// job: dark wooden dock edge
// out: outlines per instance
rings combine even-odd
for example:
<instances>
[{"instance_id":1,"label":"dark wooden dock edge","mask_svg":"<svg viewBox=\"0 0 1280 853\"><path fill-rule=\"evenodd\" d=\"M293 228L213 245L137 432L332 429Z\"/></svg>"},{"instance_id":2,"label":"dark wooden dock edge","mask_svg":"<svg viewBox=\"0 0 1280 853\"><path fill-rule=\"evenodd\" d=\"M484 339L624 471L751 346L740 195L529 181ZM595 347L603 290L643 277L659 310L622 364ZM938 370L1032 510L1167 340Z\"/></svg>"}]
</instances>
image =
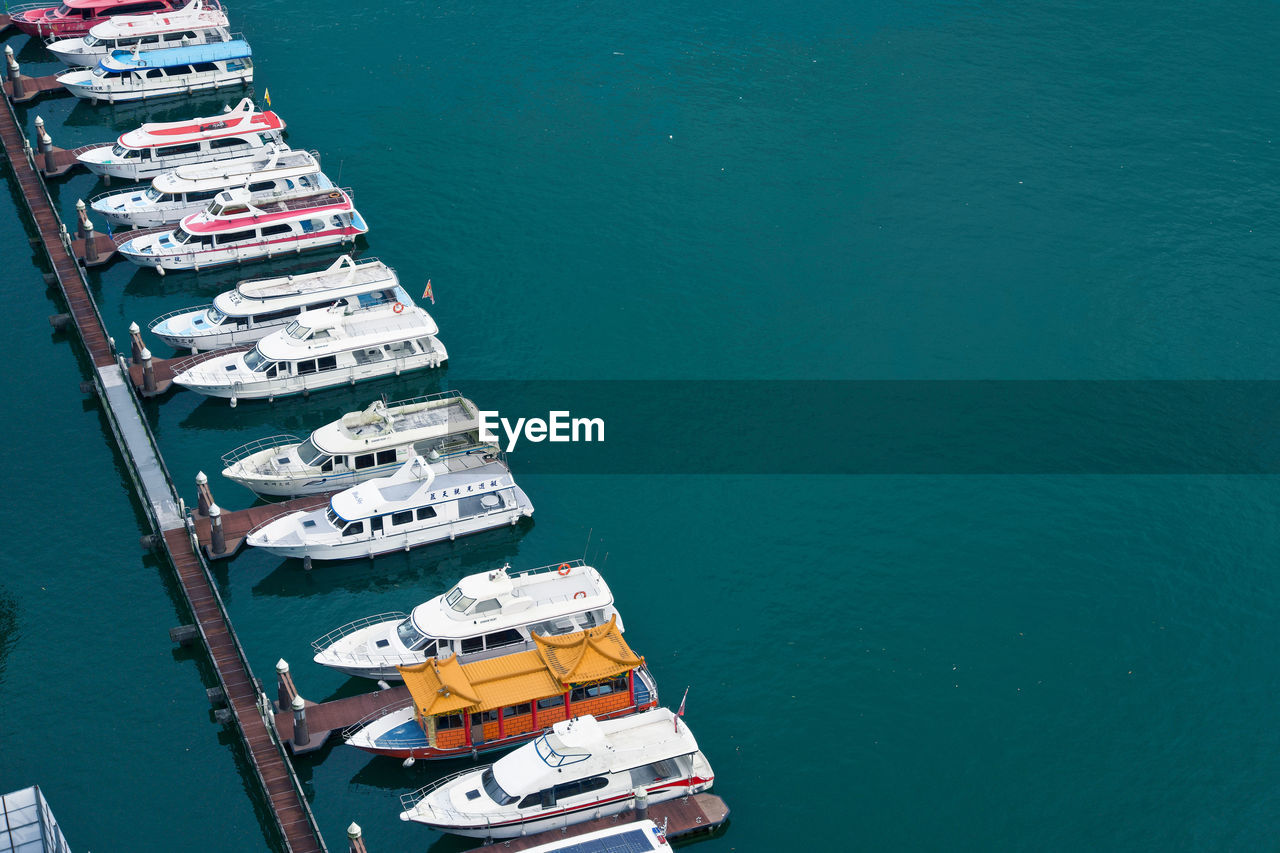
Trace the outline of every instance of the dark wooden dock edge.
<instances>
[{"instance_id":1,"label":"dark wooden dock edge","mask_svg":"<svg viewBox=\"0 0 1280 853\"><path fill-rule=\"evenodd\" d=\"M54 271L54 275L93 367L92 383L136 491L152 525L157 545L162 545L176 573L241 734L256 775L269 802L283 846L292 853L328 853L323 837L273 724L270 699L263 692L236 637L204 556L197 552L193 523L184 518L183 505L131 385L127 370L108 335L81 268L70 251L70 237L37 170L33 153L9 98L2 98L5 108L0 113L0 138L26 205Z\"/></svg>"}]
</instances>

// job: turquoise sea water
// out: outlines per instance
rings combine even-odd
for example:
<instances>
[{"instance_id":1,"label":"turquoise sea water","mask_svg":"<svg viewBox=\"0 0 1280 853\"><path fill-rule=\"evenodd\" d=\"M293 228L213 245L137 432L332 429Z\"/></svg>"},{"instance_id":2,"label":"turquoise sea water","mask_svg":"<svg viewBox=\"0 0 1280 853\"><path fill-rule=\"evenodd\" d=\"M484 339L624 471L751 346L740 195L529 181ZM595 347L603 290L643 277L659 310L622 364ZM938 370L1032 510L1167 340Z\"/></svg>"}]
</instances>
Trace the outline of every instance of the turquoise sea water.
<instances>
[{"instance_id":1,"label":"turquoise sea water","mask_svg":"<svg viewBox=\"0 0 1280 853\"><path fill-rule=\"evenodd\" d=\"M508 379L1275 379L1278 166L1274 5L911 3L684 5L445 4L359 8L246 0L230 7L296 146L317 149L372 226L366 251L396 266L411 293L432 278L448 369L374 385L235 409L182 392L148 405L167 463L184 488L239 443L281 431L301 432L373 399ZM407 607L494 563L534 566L588 553L600 564L668 703L691 685L688 716L734 814L728 831L698 850L802 850L833 842L866 849L1255 849L1275 846L1280 742L1275 726L1280 487L1272 476L691 475L675 465L630 475L522 473L517 450L513 470L537 508L533 525L395 556L312 571L249 552L217 570L222 592L259 676L287 657L304 694L316 701L360 686L309 662L309 640L354 617ZM266 842L238 746L212 723L202 691L211 675L202 657L171 649L165 630L182 619L169 572L136 547L142 524L97 412L83 405L74 347L43 322L59 306L43 289L23 221L0 216L8 440L0 604L0 787L42 784L75 849L256 849ZM399 795L463 764L401 766L336 744L297 762L330 845L340 849L347 822L361 822L371 850L466 848L396 819ZM203 300L254 270L164 277L118 263L92 278L111 332ZM28 130L38 113L63 148L104 140L142 121L143 111L87 107L59 98L22 110ZM732 434L749 418L793 418L795 443L758 451L813 459L846 430L763 405L686 428ZM56 184L63 215L103 187L82 173ZM57 70L24 36L8 36L29 75ZM218 502L240 509L252 496L213 477ZM166 108L167 118L219 110L224 97ZM1153 428L1152 453L1174 440Z\"/></svg>"}]
</instances>

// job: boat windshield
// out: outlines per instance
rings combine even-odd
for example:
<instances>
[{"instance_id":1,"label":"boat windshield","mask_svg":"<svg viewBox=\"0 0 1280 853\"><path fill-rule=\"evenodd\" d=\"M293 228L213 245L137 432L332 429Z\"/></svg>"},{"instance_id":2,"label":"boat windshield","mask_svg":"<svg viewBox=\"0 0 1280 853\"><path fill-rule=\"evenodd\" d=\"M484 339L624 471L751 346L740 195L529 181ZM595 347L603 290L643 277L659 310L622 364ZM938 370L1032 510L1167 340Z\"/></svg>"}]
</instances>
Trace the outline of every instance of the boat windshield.
<instances>
[{"instance_id":1,"label":"boat windshield","mask_svg":"<svg viewBox=\"0 0 1280 853\"><path fill-rule=\"evenodd\" d=\"M85 36L83 41L85 46L92 47L102 43L102 41L91 33Z\"/></svg>"},{"instance_id":2,"label":"boat windshield","mask_svg":"<svg viewBox=\"0 0 1280 853\"><path fill-rule=\"evenodd\" d=\"M305 465L315 467L318 462L323 460L326 456L323 452L319 450L309 437L299 445L298 450L299 457Z\"/></svg>"},{"instance_id":3,"label":"boat windshield","mask_svg":"<svg viewBox=\"0 0 1280 853\"><path fill-rule=\"evenodd\" d=\"M286 333L291 337L297 339L305 338L312 330L308 327L303 326L297 321L292 321L285 329Z\"/></svg>"},{"instance_id":4,"label":"boat windshield","mask_svg":"<svg viewBox=\"0 0 1280 853\"><path fill-rule=\"evenodd\" d=\"M514 804L519 798L506 792L496 780L491 768L486 768L482 774L481 780L484 791L496 804L502 806Z\"/></svg>"},{"instance_id":5,"label":"boat windshield","mask_svg":"<svg viewBox=\"0 0 1280 853\"><path fill-rule=\"evenodd\" d=\"M326 509L326 518L335 529L341 529L346 522L340 518L332 508L332 505Z\"/></svg>"},{"instance_id":6,"label":"boat windshield","mask_svg":"<svg viewBox=\"0 0 1280 853\"><path fill-rule=\"evenodd\" d=\"M174 243L181 245L195 241L197 239L180 225L174 230L172 239Z\"/></svg>"},{"instance_id":7,"label":"boat windshield","mask_svg":"<svg viewBox=\"0 0 1280 853\"><path fill-rule=\"evenodd\" d=\"M66 16L71 14L71 8L64 3L59 6L56 12L57 16Z\"/></svg>"},{"instance_id":8,"label":"boat windshield","mask_svg":"<svg viewBox=\"0 0 1280 853\"><path fill-rule=\"evenodd\" d=\"M99 78L106 76L109 72L104 68L100 65L92 71L92 76Z\"/></svg>"},{"instance_id":9,"label":"boat windshield","mask_svg":"<svg viewBox=\"0 0 1280 853\"><path fill-rule=\"evenodd\" d=\"M422 648L430 640L429 636L418 630L410 617L406 619L397 626L397 635L405 648L414 651Z\"/></svg>"},{"instance_id":10,"label":"boat windshield","mask_svg":"<svg viewBox=\"0 0 1280 853\"><path fill-rule=\"evenodd\" d=\"M535 749L540 758L550 767L559 767L583 761L590 757L590 753L576 753L560 752L553 747L549 740L549 735L544 734L535 741Z\"/></svg>"},{"instance_id":11,"label":"boat windshield","mask_svg":"<svg viewBox=\"0 0 1280 853\"><path fill-rule=\"evenodd\" d=\"M254 372L264 372L274 363L263 354L257 346L256 346L245 355L244 361L247 368Z\"/></svg>"},{"instance_id":12,"label":"boat windshield","mask_svg":"<svg viewBox=\"0 0 1280 853\"><path fill-rule=\"evenodd\" d=\"M445 601L446 605L451 607L454 611L462 613L466 611L475 601L475 599L463 595L459 587L455 586L447 595Z\"/></svg>"},{"instance_id":13,"label":"boat windshield","mask_svg":"<svg viewBox=\"0 0 1280 853\"><path fill-rule=\"evenodd\" d=\"M214 306L210 306L206 315L208 323L215 326L221 324L224 319L226 319L226 315Z\"/></svg>"},{"instance_id":14,"label":"boat windshield","mask_svg":"<svg viewBox=\"0 0 1280 853\"><path fill-rule=\"evenodd\" d=\"M148 188L145 192L144 195L147 200L154 202L159 201L164 194L153 185Z\"/></svg>"}]
</instances>

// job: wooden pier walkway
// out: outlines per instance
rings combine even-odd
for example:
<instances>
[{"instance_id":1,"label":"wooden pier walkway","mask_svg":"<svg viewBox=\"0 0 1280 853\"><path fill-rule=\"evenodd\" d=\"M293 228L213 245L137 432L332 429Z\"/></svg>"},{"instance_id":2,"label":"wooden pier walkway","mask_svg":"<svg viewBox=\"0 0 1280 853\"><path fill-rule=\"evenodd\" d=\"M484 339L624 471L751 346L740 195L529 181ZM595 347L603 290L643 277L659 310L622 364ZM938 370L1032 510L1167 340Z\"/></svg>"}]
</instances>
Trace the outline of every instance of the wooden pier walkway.
<instances>
[{"instance_id":1,"label":"wooden pier walkway","mask_svg":"<svg viewBox=\"0 0 1280 853\"><path fill-rule=\"evenodd\" d=\"M6 96L0 114L0 139L29 213L34 221L80 339L93 365L92 383L135 488L157 534L152 540L166 550L214 667L223 694L244 741L253 768L267 799L284 848L292 853L327 853L326 845L274 725L271 702L261 688L236 637L199 546L198 521L183 514L183 505L141 409L123 358L115 352L81 270L70 250L71 240L38 173L35 156L21 130L12 104ZM251 528L256 517L249 513L227 513L222 517L227 529Z\"/></svg>"},{"instance_id":2,"label":"wooden pier walkway","mask_svg":"<svg viewBox=\"0 0 1280 853\"><path fill-rule=\"evenodd\" d=\"M400 685L384 690L379 690L321 703L306 702L306 721L309 737L306 744L293 744L294 728L293 714L286 703L275 715L275 726L283 740L288 740L295 754L299 754L320 748L332 732L339 732L360 721L375 716L388 709L398 707L409 702L411 698L407 687Z\"/></svg>"},{"instance_id":3,"label":"wooden pier walkway","mask_svg":"<svg viewBox=\"0 0 1280 853\"><path fill-rule=\"evenodd\" d=\"M317 495L309 495L278 503L260 505L237 511L221 513L225 550L217 553L212 552L212 523L209 517L198 514L194 515L194 528L202 549L207 556L213 559L229 558L239 551L250 531L273 518L292 512L312 510L327 505L333 493L325 493Z\"/></svg>"},{"instance_id":4,"label":"wooden pier walkway","mask_svg":"<svg viewBox=\"0 0 1280 853\"><path fill-rule=\"evenodd\" d=\"M660 827L666 822L666 835L670 839L713 831L725 823L729 815L729 808L720 797L713 794L701 793L695 795L650 805L646 816ZM599 818L560 830L550 830L537 834L495 842L476 849L480 851L519 851L631 822L636 819L635 812L624 812L617 815Z\"/></svg>"}]
</instances>

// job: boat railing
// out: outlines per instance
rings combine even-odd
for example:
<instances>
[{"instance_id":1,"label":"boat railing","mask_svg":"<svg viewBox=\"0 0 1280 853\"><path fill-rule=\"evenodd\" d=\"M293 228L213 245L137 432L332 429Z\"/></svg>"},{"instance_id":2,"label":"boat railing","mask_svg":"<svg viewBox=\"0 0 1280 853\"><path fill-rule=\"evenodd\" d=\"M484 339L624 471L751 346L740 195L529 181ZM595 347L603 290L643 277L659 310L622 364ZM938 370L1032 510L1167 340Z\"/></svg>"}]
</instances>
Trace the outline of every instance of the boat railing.
<instances>
[{"instance_id":1,"label":"boat railing","mask_svg":"<svg viewBox=\"0 0 1280 853\"><path fill-rule=\"evenodd\" d=\"M409 614L399 611L392 611L355 620L332 630L310 643L316 652L324 652L331 645L355 632L374 625L392 621L400 622L407 618ZM352 659L367 657L372 658L372 656L359 656L351 655Z\"/></svg>"},{"instance_id":2,"label":"boat railing","mask_svg":"<svg viewBox=\"0 0 1280 853\"><path fill-rule=\"evenodd\" d=\"M302 440L292 434L279 434L255 440L242 445L231 451L221 457L225 467L230 467L236 463L264 450L274 450L283 446L300 444Z\"/></svg>"},{"instance_id":3,"label":"boat railing","mask_svg":"<svg viewBox=\"0 0 1280 853\"><path fill-rule=\"evenodd\" d=\"M445 391L389 402L383 396L383 402L389 416L393 416L394 409L450 399L457 399L463 397L460 391L451 389Z\"/></svg>"},{"instance_id":4,"label":"boat railing","mask_svg":"<svg viewBox=\"0 0 1280 853\"><path fill-rule=\"evenodd\" d=\"M281 205L282 210L265 212L281 212L285 211L294 212L321 207L331 206L345 198L347 205L354 205L354 191L348 187L336 187L332 189L295 195L290 198L271 202L274 205ZM237 217L243 217L243 214L236 214Z\"/></svg>"},{"instance_id":5,"label":"boat railing","mask_svg":"<svg viewBox=\"0 0 1280 853\"><path fill-rule=\"evenodd\" d=\"M395 703L381 707L370 712L342 729L341 736L344 741L351 739L361 730L370 724L391 714L402 710L411 705L412 700L408 703ZM421 739L415 739L413 743L404 745L422 745Z\"/></svg>"},{"instance_id":6,"label":"boat railing","mask_svg":"<svg viewBox=\"0 0 1280 853\"><path fill-rule=\"evenodd\" d=\"M121 232L112 234L112 239L117 247L123 246L123 244L137 238L162 233L171 233L175 231L177 224L173 224L137 229L132 229L122 230Z\"/></svg>"},{"instance_id":7,"label":"boat railing","mask_svg":"<svg viewBox=\"0 0 1280 853\"><path fill-rule=\"evenodd\" d=\"M193 368L204 362L216 357L247 351L253 348L253 343L239 346L197 353L178 360L174 360L170 365L173 375L176 376Z\"/></svg>"},{"instance_id":8,"label":"boat railing","mask_svg":"<svg viewBox=\"0 0 1280 853\"><path fill-rule=\"evenodd\" d=\"M508 570L507 575L512 578L529 576L557 572L566 566L570 568L585 567L586 565L585 561L581 559L573 559L562 562L534 568L517 570Z\"/></svg>"},{"instance_id":9,"label":"boat railing","mask_svg":"<svg viewBox=\"0 0 1280 853\"><path fill-rule=\"evenodd\" d=\"M50 8L51 2L32 2L8 6L6 11L12 18L27 11L31 11Z\"/></svg>"},{"instance_id":10,"label":"boat railing","mask_svg":"<svg viewBox=\"0 0 1280 853\"><path fill-rule=\"evenodd\" d=\"M412 792L401 795L400 800L403 811L409 811L421 801L435 791L461 777L475 772L474 767L451 774Z\"/></svg>"},{"instance_id":11,"label":"boat railing","mask_svg":"<svg viewBox=\"0 0 1280 853\"><path fill-rule=\"evenodd\" d=\"M206 305L176 309L159 316L151 320L148 326L148 330L153 330L162 323L168 320L181 315L186 315L198 312L205 312L213 306L207 303Z\"/></svg>"}]
</instances>

